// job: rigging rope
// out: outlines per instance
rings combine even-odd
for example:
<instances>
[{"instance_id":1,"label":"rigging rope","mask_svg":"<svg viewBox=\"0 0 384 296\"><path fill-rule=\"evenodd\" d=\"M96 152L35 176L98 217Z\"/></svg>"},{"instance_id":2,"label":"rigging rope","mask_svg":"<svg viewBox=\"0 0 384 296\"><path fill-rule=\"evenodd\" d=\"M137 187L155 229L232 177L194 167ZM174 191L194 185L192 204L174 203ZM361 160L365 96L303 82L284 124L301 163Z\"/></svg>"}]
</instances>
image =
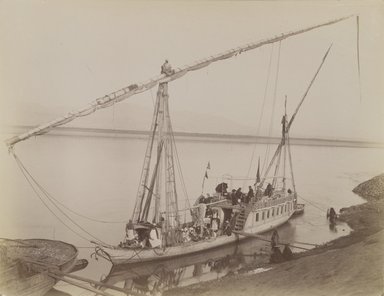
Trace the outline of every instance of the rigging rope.
<instances>
[{"instance_id":1,"label":"rigging rope","mask_svg":"<svg viewBox=\"0 0 384 296\"><path fill-rule=\"evenodd\" d=\"M357 32L357 37L356 42L357 42L356 46L357 52L357 63L358 71L359 87L360 103L362 99L361 86L361 80L360 63L360 53L359 42L360 44L359 37L360 34L359 29L359 17L357 14L356 18Z\"/></svg>"},{"instance_id":2,"label":"rigging rope","mask_svg":"<svg viewBox=\"0 0 384 296\"><path fill-rule=\"evenodd\" d=\"M278 50L277 64L276 67L275 81L273 98L273 102L271 114L270 123L269 127L268 138L270 138L272 133L274 119L274 115L276 102L276 98L278 82L280 63L280 62L281 42L280 40ZM261 172L264 173L264 170L267 163L267 159L269 158L270 148L270 143L268 142L263 163Z\"/></svg>"},{"instance_id":3,"label":"rigging rope","mask_svg":"<svg viewBox=\"0 0 384 296\"><path fill-rule=\"evenodd\" d=\"M36 195L50 212L67 228L74 233L80 237L87 241L89 241L89 239L79 233L74 230L69 226L59 217L58 217L55 213L46 203L41 197L33 185L20 165L18 164L21 171L23 175L32 188Z\"/></svg>"},{"instance_id":4,"label":"rigging rope","mask_svg":"<svg viewBox=\"0 0 384 296\"><path fill-rule=\"evenodd\" d=\"M300 195L298 195L299 197L314 207L320 210L321 211L326 213L328 211L326 210L325 210L322 208L316 205L315 202L310 201L304 198Z\"/></svg>"},{"instance_id":5,"label":"rigging rope","mask_svg":"<svg viewBox=\"0 0 384 296\"><path fill-rule=\"evenodd\" d=\"M190 202L184 179L183 173L181 167L180 161L179 159L177 147L175 143L174 133L173 132L172 124L173 123L169 122L172 132L171 134L172 144L173 145L176 157L177 170L178 170L180 177L181 184L186 198L186 201L188 205L189 208L190 206Z\"/></svg>"},{"instance_id":6,"label":"rigging rope","mask_svg":"<svg viewBox=\"0 0 384 296\"><path fill-rule=\"evenodd\" d=\"M21 171L35 193L42 202L47 208L60 222L74 233L84 239L88 241L90 240L74 230L63 221L48 205L42 198L39 193L33 185L31 181L34 183L52 204L55 207L71 222L84 232L94 239L100 243L107 244L86 230L80 225L70 217L59 207L55 203L50 197L46 190L40 185L27 169L24 165L19 157L12 150L12 154L16 161Z\"/></svg>"},{"instance_id":7,"label":"rigging rope","mask_svg":"<svg viewBox=\"0 0 384 296\"><path fill-rule=\"evenodd\" d=\"M124 224L128 222L126 220L118 221L110 221L97 219L90 217L84 215L80 213L73 210L58 200L54 197L42 186L36 181L34 181L35 183L39 188L45 195L49 196L50 199L52 199L59 204L64 208L75 215L76 215L85 219L95 222L109 224ZM24 164L23 167L25 168ZM19 160L21 163L20 159Z\"/></svg>"},{"instance_id":8,"label":"rigging rope","mask_svg":"<svg viewBox=\"0 0 384 296\"><path fill-rule=\"evenodd\" d=\"M271 46L269 62L268 66L267 79L266 84L264 89L264 93L261 111L260 113L258 125L256 133L256 136L259 136L261 125L262 120L264 113L265 104L269 85L270 76L273 53L274 44L271 45ZM251 159L248 170L246 176L249 177L251 169L253 165L254 156L256 148L256 142L253 148ZM245 187L245 182L244 180L243 187Z\"/></svg>"}]
</instances>

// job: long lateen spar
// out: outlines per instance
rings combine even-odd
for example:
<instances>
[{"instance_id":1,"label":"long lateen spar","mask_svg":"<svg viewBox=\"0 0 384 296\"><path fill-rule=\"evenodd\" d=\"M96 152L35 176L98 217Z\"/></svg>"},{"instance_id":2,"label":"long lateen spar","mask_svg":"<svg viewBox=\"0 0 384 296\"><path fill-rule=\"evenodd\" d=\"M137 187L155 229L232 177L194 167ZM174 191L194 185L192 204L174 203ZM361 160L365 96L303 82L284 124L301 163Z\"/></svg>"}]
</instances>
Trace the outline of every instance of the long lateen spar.
<instances>
[{"instance_id":1,"label":"long lateen spar","mask_svg":"<svg viewBox=\"0 0 384 296\"><path fill-rule=\"evenodd\" d=\"M348 16L292 32L285 33L275 37L251 43L211 56L207 58L196 61L190 65L186 65L180 68L175 68L173 73L170 75L162 74L141 83L133 84L100 98L95 100L83 108L74 112L70 112L64 116L32 129L27 132L11 138L5 141L6 145L11 149L17 143L31 137L41 135L47 133L52 129L65 124L73 120L78 117L86 116L100 109L112 106L116 103L124 100L136 94L144 92L154 87L160 83L169 82L177 79L183 76L189 72L197 70L206 67L212 63L230 58L244 52L252 50L268 44L274 43L288 38L297 35L325 26L331 25L353 17L354 16Z\"/></svg>"}]
</instances>

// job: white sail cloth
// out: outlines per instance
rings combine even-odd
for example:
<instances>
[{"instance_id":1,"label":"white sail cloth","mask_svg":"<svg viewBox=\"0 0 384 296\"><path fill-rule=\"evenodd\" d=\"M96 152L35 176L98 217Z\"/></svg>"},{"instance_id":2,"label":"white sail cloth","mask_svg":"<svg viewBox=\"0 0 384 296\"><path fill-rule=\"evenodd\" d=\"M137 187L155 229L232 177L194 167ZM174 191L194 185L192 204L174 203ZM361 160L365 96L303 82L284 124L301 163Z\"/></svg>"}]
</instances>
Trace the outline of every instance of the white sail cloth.
<instances>
[{"instance_id":1,"label":"white sail cloth","mask_svg":"<svg viewBox=\"0 0 384 296\"><path fill-rule=\"evenodd\" d=\"M6 141L7 146L11 148L14 145L19 142L27 139L33 136L41 135L48 132L53 128L67 123L78 117L86 116L100 109L112 106L116 103L126 99L134 95L148 90L160 83L169 82L179 78L183 76L190 71L194 71L206 67L212 63L220 60L224 60L247 51L260 47L267 44L274 43L305 32L324 26L336 23L352 17L353 16L348 16L303 29L283 34L267 39L247 44L209 57L209 58L198 60L191 64L179 68L175 68L172 75L161 74L144 82L130 85L117 91L103 97L97 99L78 111L68 113L68 114L55 120L39 126L23 134L11 138Z\"/></svg>"}]
</instances>

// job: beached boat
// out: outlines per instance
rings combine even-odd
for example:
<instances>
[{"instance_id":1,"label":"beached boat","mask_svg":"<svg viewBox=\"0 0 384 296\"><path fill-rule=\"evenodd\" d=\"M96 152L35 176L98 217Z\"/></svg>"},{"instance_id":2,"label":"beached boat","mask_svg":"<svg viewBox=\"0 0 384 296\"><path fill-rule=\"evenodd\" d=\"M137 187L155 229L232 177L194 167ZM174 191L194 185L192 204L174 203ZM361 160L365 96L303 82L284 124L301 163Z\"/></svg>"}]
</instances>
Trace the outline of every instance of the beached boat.
<instances>
[{"instance_id":1,"label":"beached boat","mask_svg":"<svg viewBox=\"0 0 384 296\"><path fill-rule=\"evenodd\" d=\"M40 296L44 295L56 284L57 280L46 273L48 268L58 270L65 273L72 272L77 262L78 251L76 247L70 244L59 241L40 239L12 240L1 239L0 242L0 295L35 296ZM86 265L80 268L84 268Z\"/></svg>"},{"instance_id":2,"label":"beached boat","mask_svg":"<svg viewBox=\"0 0 384 296\"><path fill-rule=\"evenodd\" d=\"M97 254L109 260L114 264L119 264L143 261L150 261L190 254L222 246L245 238L241 233L259 234L277 227L287 222L294 213L299 210L297 204L297 193L293 174L289 133L293 121L322 67L331 47L325 53L318 68L289 120L286 109L282 120L281 139L261 178L259 172L249 185L253 192L244 198L241 192L229 193L227 184L223 183L217 188L213 198L204 197L192 207L188 200L184 209L180 209L180 202L176 182L176 172L179 168L181 184L184 184L179 164L168 104L168 91L169 83L193 71L206 67L212 63L227 59L268 44L279 42L293 36L342 21L349 18L342 18L318 25L241 46L179 68L174 68L166 61L162 66L160 75L141 83L136 83L98 99L76 112L71 112L64 116L8 140L7 145L27 179L31 182L36 182L16 155L13 148L15 144L31 137L43 134L78 117L86 116L102 108L106 108L132 96L158 86L154 112L136 199L132 216L126 227L125 240L117 246L112 246L99 241L95 242ZM42 187L36 184L37 189ZM43 189L42 193L47 195Z\"/></svg>"}]
</instances>

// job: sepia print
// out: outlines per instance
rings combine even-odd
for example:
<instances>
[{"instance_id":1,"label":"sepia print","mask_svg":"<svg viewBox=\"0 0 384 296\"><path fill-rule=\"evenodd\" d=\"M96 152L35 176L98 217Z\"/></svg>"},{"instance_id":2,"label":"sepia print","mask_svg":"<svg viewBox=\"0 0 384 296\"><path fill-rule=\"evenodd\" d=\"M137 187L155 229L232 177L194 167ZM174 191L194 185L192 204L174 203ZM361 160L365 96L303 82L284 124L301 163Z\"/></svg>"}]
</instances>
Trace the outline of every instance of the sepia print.
<instances>
[{"instance_id":1,"label":"sepia print","mask_svg":"<svg viewBox=\"0 0 384 296\"><path fill-rule=\"evenodd\" d=\"M384 6L383 1L93 1L9 1L0 1L0 132L3 145L0 151L0 295L30 296L144 295L383 295L384 127Z\"/></svg>"}]
</instances>

